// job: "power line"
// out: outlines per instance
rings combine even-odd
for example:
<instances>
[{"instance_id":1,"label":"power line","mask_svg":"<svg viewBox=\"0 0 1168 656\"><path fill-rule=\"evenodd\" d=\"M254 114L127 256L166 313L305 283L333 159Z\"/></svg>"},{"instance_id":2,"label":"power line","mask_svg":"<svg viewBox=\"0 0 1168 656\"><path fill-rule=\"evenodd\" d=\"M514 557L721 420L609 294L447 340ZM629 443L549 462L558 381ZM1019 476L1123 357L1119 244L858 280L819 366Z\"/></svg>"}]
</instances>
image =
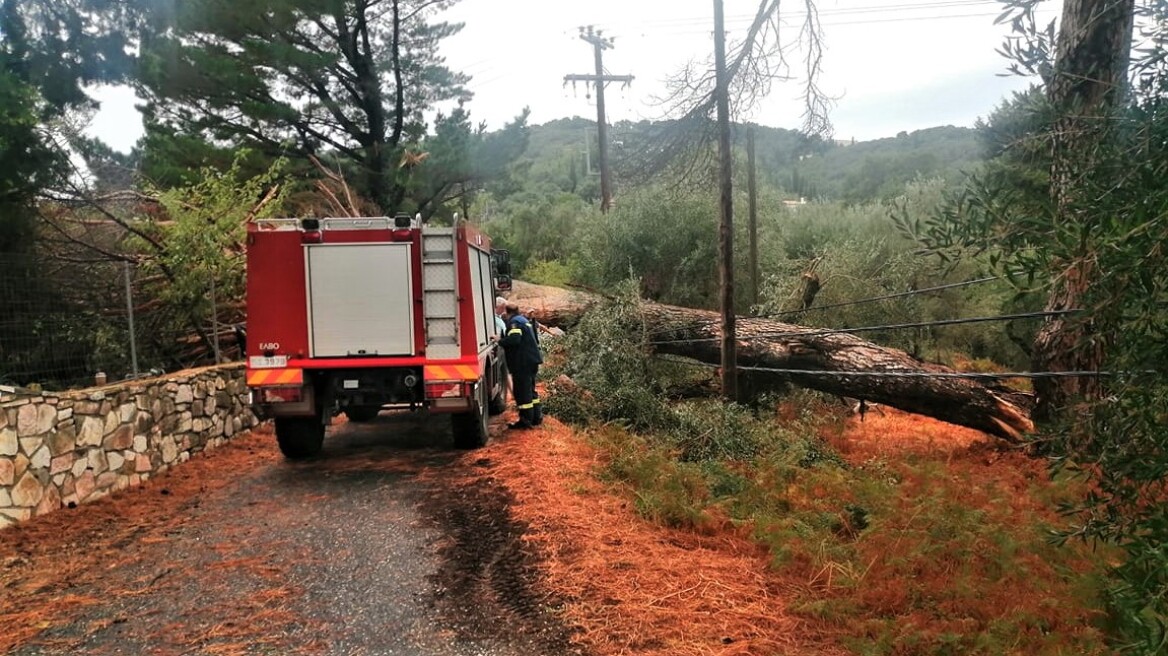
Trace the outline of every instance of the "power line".
<instances>
[{"instance_id":1,"label":"power line","mask_svg":"<svg viewBox=\"0 0 1168 656\"><path fill-rule=\"evenodd\" d=\"M819 311L865 304L946 290L960 288L1000 280L1003 276L991 276L962 282L945 284L932 287L919 289L879 296L820 306L815 306L802 310L790 310L764 315L759 315L759 318L774 318L798 314L813 311Z\"/></svg>"},{"instance_id":2,"label":"power line","mask_svg":"<svg viewBox=\"0 0 1168 656\"><path fill-rule=\"evenodd\" d=\"M1079 377L1106 377L1138 373L1149 374L1153 371L1137 372L1068 371L1036 372L1010 372L990 373L968 372L886 372L864 371L809 371L805 370L761 367L740 367L740 370L790 374L834 376L841 377L868 377L972 379L995 380L1017 378L1033 379Z\"/></svg>"},{"instance_id":3,"label":"power line","mask_svg":"<svg viewBox=\"0 0 1168 656\"><path fill-rule=\"evenodd\" d=\"M933 21L974 18L991 18L999 15L995 12L983 12L979 13L947 14L939 14L920 16L908 16L884 18L872 18L840 21L826 20L820 22L823 28L892 23L922 21ZM688 36L709 34L710 29L695 26L691 28L659 30L651 31L651 36ZM642 37L647 34L645 32L641 32Z\"/></svg>"},{"instance_id":4,"label":"power line","mask_svg":"<svg viewBox=\"0 0 1168 656\"><path fill-rule=\"evenodd\" d=\"M820 306L814 306L801 310L789 310L755 316L750 318L774 318L802 314L807 312L829 310L890 300L952 289L956 289L999 280L1004 277L999 275L953 283L895 293ZM660 334L674 331L674 329L665 328L649 334ZM717 320L712 320L701 324L705 326L715 324Z\"/></svg>"},{"instance_id":5,"label":"power line","mask_svg":"<svg viewBox=\"0 0 1168 656\"><path fill-rule=\"evenodd\" d=\"M1082 310L1066 310L1050 311L939 320L932 321L832 329L797 331L765 332L739 336L739 339L790 337L813 337L837 334L851 334L863 332L945 326L1000 321L1068 315L1078 313ZM679 343L696 343L719 340L721 337L673 340L651 341L650 344L655 345Z\"/></svg>"},{"instance_id":6,"label":"power line","mask_svg":"<svg viewBox=\"0 0 1168 656\"><path fill-rule=\"evenodd\" d=\"M935 3L913 6L890 7L885 9L875 8L867 8L848 11L831 12L824 10L816 13L824 25L855 22L924 19L972 16L998 16L999 12L979 12L975 14L965 14L949 13L940 10L978 9L982 5L996 5L993 1L988 2L980 1L969 3ZM659 27L666 31L691 30L698 28L708 32L709 19L693 18L687 19L636 22L627 24L616 23L610 24L611 29L647 28ZM757 17L753 15L743 15L727 20L738 28L752 24ZM806 12L783 14L779 20L803 20L806 16ZM911 12L921 12L930 11L925 15L911 16ZM862 18L866 14L875 16Z\"/></svg>"},{"instance_id":7,"label":"power line","mask_svg":"<svg viewBox=\"0 0 1168 656\"><path fill-rule=\"evenodd\" d=\"M1030 379L1080 377L1103 377L1133 375L1150 375L1158 373L1152 370L1128 372L1090 371L1009 372L984 373L978 372L937 372L915 371L833 371L751 366L738 366L739 371L751 371L792 375L836 377L924 378L997 380L1019 378ZM669 361L705 368L719 368L716 364L681 358L665 357Z\"/></svg>"},{"instance_id":8,"label":"power line","mask_svg":"<svg viewBox=\"0 0 1168 656\"><path fill-rule=\"evenodd\" d=\"M997 0L942 0L935 2L931 2L831 9L821 9L816 13L821 17L844 16L859 14L888 13L983 6L992 6L998 4ZM676 27L709 25L709 18L697 16L668 19L641 21L635 24L639 27L648 26ZM756 18L756 14L741 14L725 18L726 23L752 23ZM599 26L608 29L628 24L615 22ZM806 12L801 12L793 15L802 16Z\"/></svg>"}]
</instances>

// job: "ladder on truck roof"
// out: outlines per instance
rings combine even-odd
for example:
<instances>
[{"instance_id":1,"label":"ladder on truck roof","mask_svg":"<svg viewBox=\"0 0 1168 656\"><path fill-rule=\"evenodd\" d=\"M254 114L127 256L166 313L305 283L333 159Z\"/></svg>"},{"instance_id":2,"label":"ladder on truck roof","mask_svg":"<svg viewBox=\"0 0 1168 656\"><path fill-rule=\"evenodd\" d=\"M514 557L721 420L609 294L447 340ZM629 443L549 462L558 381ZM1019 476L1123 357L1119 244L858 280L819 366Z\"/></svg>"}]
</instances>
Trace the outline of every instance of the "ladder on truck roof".
<instances>
[{"instance_id":1,"label":"ladder on truck roof","mask_svg":"<svg viewBox=\"0 0 1168 656\"><path fill-rule=\"evenodd\" d=\"M426 329L426 357L432 359L455 359L461 356L458 335L458 306L457 273L455 258L455 237L453 228L423 227L422 232L422 265L423 269L424 317Z\"/></svg>"}]
</instances>

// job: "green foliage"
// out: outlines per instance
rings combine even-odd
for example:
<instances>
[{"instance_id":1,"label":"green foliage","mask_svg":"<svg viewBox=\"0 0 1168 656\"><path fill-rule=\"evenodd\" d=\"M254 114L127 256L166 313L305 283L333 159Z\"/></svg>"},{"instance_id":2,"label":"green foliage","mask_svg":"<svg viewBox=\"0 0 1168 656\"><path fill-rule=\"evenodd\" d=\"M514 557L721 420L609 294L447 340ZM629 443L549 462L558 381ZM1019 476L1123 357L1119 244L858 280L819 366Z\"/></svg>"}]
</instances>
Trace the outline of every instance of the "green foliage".
<instances>
[{"instance_id":1,"label":"green foliage","mask_svg":"<svg viewBox=\"0 0 1168 656\"><path fill-rule=\"evenodd\" d=\"M635 282L628 281L618 286L617 295L591 308L548 360L560 362L545 374L552 380L562 372L588 393L556 393L547 400L549 413L578 424L617 423L637 432L655 436L657 445L667 449L683 462L710 462L723 459L750 460L766 452L782 451L793 462L809 465L829 459L818 439L810 439L797 431L780 430L744 406L705 400L672 403L673 390L707 376L709 370L671 361L656 361L649 356L645 328L638 307ZM793 422L800 427L818 422L810 413Z\"/></svg>"},{"instance_id":2,"label":"green foliage","mask_svg":"<svg viewBox=\"0 0 1168 656\"><path fill-rule=\"evenodd\" d=\"M694 307L710 307L717 298L716 280L717 254L717 212L714 195L704 190L670 190L661 186L631 191L622 196L615 209L579 227L578 253L572 260L576 279L583 284L600 289L606 288L632 275L640 279L644 295L653 300Z\"/></svg>"},{"instance_id":3,"label":"green foliage","mask_svg":"<svg viewBox=\"0 0 1168 656\"><path fill-rule=\"evenodd\" d=\"M38 203L45 191L60 187L71 171L67 146L72 135L62 127L93 104L83 89L88 85L123 80L133 60L126 47L127 4L110 0L0 0L0 255L4 255L0 286L0 358L4 376L15 382L56 386L76 381L75 376L91 375L95 367L116 363L107 358L110 319L74 303L35 256L39 217ZM89 275L106 274L94 266Z\"/></svg>"},{"instance_id":4,"label":"green foliage","mask_svg":"<svg viewBox=\"0 0 1168 656\"><path fill-rule=\"evenodd\" d=\"M566 264L575 257L578 249L578 232L595 221L601 215L595 208L591 208L579 197L571 193L548 190L526 190L512 194L500 201L492 194L484 195L472 210L472 216L482 217L485 230L490 234L496 246L510 250L514 271L523 272L533 263L541 261L556 261Z\"/></svg>"},{"instance_id":5,"label":"green foliage","mask_svg":"<svg viewBox=\"0 0 1168 656\"><path fill-rule=\"evenodd\" d=\"M1052 128L1081 110L1074 107L1053 108L1036 92L1020 96L999 110L983 128L992 143L1015 145L998 149L995 161L932 220L902 223L934 251L952 260L970 252L984 252L1023 289L1056 289L1072 263L1082 263L1089 279L1077 301L1085 311L1071 326L1086 328L1077 349L1103 352L1102 369L1123 374L1106 380L1102 398L1069 408L1060 423L1048 427L1040 442L1062 466L1087 473L1095 490L1066 508L1080 524L1062 535L1122 547L1126 556L1118 561L1109 593L1112 626L1118 646L1135 653L1163 653L1168 643L1168 512L1163 481L1168 474L1168 434L1163 409L1168 401L1168 390L1163 373L1168 361L1168 271L1162 265L1164 243L1168 242L1168 100L1168 76L1164 56L1166 6L1151 2L1147 48L1135 51L1133 88L1126 104L1114 109L1093 107L1092 118L1079 117L1075 133L1058 135ZM1049 37L1030 28L1010 51L1023 69L1041 68L1048 54ZM1048 178L1050 144L1060 140L1060 149L1072 148L1083 175ZM1110 56L1101 62L1084 60L1085 65L1111 66ZM1018 2L1019 11L1033 6L1032 2Z\"/></svg>"},{"instance_id":6,"label":"green foliage","mask_svg":"<svg viewBox=\"0 0 1168 656\"><path fill-rule=\"evenodd\" d=\"M184 133L171 126L147 119L145 126L145 133L138 145L141 159L139 169L142 178L154 187L164 189L195 184L205 169L227 170L237 159L237 147L216 145L195 134ZM256 151L251 151L254 164L248 168L257 172L266 168L268 158Z\"/></svg>"},{"instance_id":7,"label":"green foliage","mask_svg":"<svg viewBox=\"0 0 1168 656\"><path fill-rule=\"evenodd\" d=\"M829 461L808 467L796 445L816 439L817 421L767 423L776 436L751 460L682 461L668 440L656 434L638 435L610 425L589 433L606 458L599 477L628 491L638 515L664 526L714 532L727 522L744 529L770 553L773 568L794 582L790 608L794 613L832 628L855 653L877 655L1006 654L1108 654L1099 625L1102 584L1100 557L1084 547L1055 547L1048 538L1054 515L1042 500L1081 493L1074 482L1040 480L986 480L982 467L950 468L940 461L910 457L905 461L870 460L853 468Z\"/></svg>"},{"instance_id":8,"label":"green foliage","mask_svg":"<svg viewBox=\"0 0 1168 656\"><path fill-rule=\"evenodd\" d=\"M28 249L31 245L35 212L32 206L34 197L43 188L57 181L62 172L64 163L59 152L43 139L38 127L38 98L35 90L7 71L0 70L0 252L9 252Z\"/></svg>"},{"instance_id":9,"label":"green foliage","mask_svg":"<svg viewBox=\"0 0 1168 656\"><path fill-rule=\"evenodd\" d=\"M1019 297L1008 283L1000 282L818 312L800 313L804 272L813 267L821 285L813 305L829 305L984 277L989 273L985 260L969 259L955 266L920 257L918 243L897 233L890 217L892 210L923 220L944 201L946 184L938 179L910 182L894 203L875 203L847 206L836 203L814 203L791 209L782 207L772 190L763 190L759 223L760 263L763 274L757 313L782 315L786 321L826 327L859 327L1023 312L1041 308L1035 296ZM548 284L579 283L595 289L610 289L631 275L641 279L641 295L660 302L695 307L715 308L718 298L715 196L708 190L648 187L627 192L613 211L603 215L582 206L582 200L561 191L550 198L529 192L489 206L494 217L486 226L499 245L510 248L522 277L528 275L531 262L557 261L557 273ZM1028 362L1027 348L1038 321L1023 321L958 325L930 329L892 330L863 334L875 342L904 349L921 358L953 364L970 359L989 359L1005 365L1023 367ZM738 312L749 313L746 242L748 237L745 222L737 221ZM564 266L571 271L566 280L561 274Z\"/></svg>"},{"instance_id":10,"label":"green foliage","mask_svg":"<svg viewBox=\"0 0 1168 656\"><path fill-rule=\"evenodd\" d=\"M82 87L88 84L119 81L127 71L133 58L125 50L126 6L110 0L1 0L0 5L0 252L30 251L35 219L33 200L43 190L60 183L68 168L67 156L57 139L63 140L53 124L76 110L88 108L91 102Z\"/></svg>"},{"instance_id":11,"label":"green foliage","mask_svg":"<svg viewBox=\"0 0 1168 656\"><path fill-rule=\"evenodd\" d=\"M974 170L981 161L976 134L973 130L948 126L925 129L888 138L850 144L834 144L811 151L785 169L778 169L780 175L786 175L773 180L799 196L840 200L853 203L892 198L900 194L905 184L920 177L945 179L950 185L963 179L967 171Z\"/></svg>"},{"instance_id":12,"label":"green foliage","mask_svg":"<svg viewBox=\"0 0 1168 656\"><path fill-rule=\"evenodd\" d=\"M591 398L585 400L573 395L554 395L549 399L547 408L550 413L585 421L621 422L638 431L670 429L678 425L677 417L662 399L663 389L654 379L645 347L645 327L636 302L637 294L632 282L619 287L613 300L605 302L587 312L578 325L564 338L562 353L567 355L567 361L547 372L550 378L562 372L588 391Z\"/></svg>"},{"instance_id":13,"label":"green foliage","mask_svg":"<svg viewBox=\"0 0 1168 656\"><path fill-rule=\"evenodd\" d=\"M640 282L624 282L613 297L594 306L548 358L558 365L546 373L549 380L566 373L577 385L561 392L553 382L547 410L560 418L593 428L589 433L605 455L601 478L627 491L639 516L669 527L715 532L728 522L745 529L770 552L774 568L800 582L792 608L800 614L835 627L860 654L1106 653L1098 626L1101 585L1098 560L1080 545L1056 546L1048 538L1058 524L1049 504L1082 492L1071 478L1050 483L1020 472L1017 480L985 481L982 465L953 470L940 461L911 457L902 462L872 460L849 467L819 437L836 418L812 397L785 399L797 413L758 413L713 401L670 402L674 386L692 384L695 370L674 362L655 361L647 355L645 326L636 307Z\"/></svg>"},{"instance_id":14,"label":"green foliage","mask_svg":"<svg viewBox=\"0 0 1168 656\"><path fill-rule=\"evenodd\" d=\"M466 77L448 70L438 52L439 42L459 31L460 26L431 20L437 10L448 4L405 0L387 5L365 1L338 3L327 0L289 0L282 2L194 0L176 5L148 4L145 11L139 91L148 100L147 119L209 142L257 146L269 154L333 152L359 168L352 181L359 193L388 213L401 209L412 167L403 164L406 151L426 134L425 110L441 102L467 98Z\"/></svg>"},{"instance_id":15,"label":"green foliage","mask_svg":"<svg viewBox=\"0 0 1168 656\"><path fill-rule=\"evenodd\" d=\"M0 9L0 70L37 90L41 102L39 119L59 118L67 110L88 106L91 102L84 89L85 85L123 81L132 70L134 58L129 47L128 31L133 24L132 3L115 0L1 0Z\"/></svg>"},{"instance_id":16,"label":"green foliage","mask_svg":"<svg viewBox=\"0 0 1168 656\"><path fill-rule=\"evenodd\" d=\"M249 220L267 218L282 215L282 194L267 195L280 178L282 162L278 162L263 175L248 177L241 175L242 164L250 154L242 150L227 171L204 169L196 183L158 192L159 201L166 211L170 221L142 225L143 238L134 243L136 247L149 254L143 261L145 275L155 274L166 283L155 289L157 296L167 307L172 318L170 328L175 333L191 330L201 333L211 314L211 288L214 283L216 297L221 300L242 298L244 294L246 225Z\"/></svg>"},{"instance_id":17,"label":"green foliage","mask_svg":"<svg viewBox=\"0 0 1168 656\"><path fill-rule=\"evenodd\" d=\"M461 103L451 114L439 114L435 120L434 133L423 140L422 147L428 155L409 180L410 197L416 210L428 220L436 218L450 222L456 209L448 206L454 200L465 218L470 212L469 208L479 190L488 187L507 190L517 172L515 161L526 150L528 137L527 110L499 131L488 133L483 125L472 128L469 114Z\"/></svg>"},{"instance_id":18,"label":"green foliage","mask_svg":"<svg viewBox=\"0 0 1168 656\"><path fill-rule=\"evenodd\" d=\"M528 264L521 273L521 277L526 281L535 284L559 287L565 287L571 282L571 270L561 262L552 260L537 260Z\"/></svg>"},{"instance_id":19,"label":"green foliage","mask_svg":"<svg viewBox=\"0 0 1168 656\"><path fill-rule=\"evenodd\" d=\"M649 520L666 526L690 528L700 526L708 520L704 510L710 499L710 493L700 467L694 464L678 462L666 449L653 445L650 438L634 435L615 426L596 430L592 437L611 457L601 477L613 482L629 483L633 485L634 506L638 514Z\"/></svg>"},{"instance_id":20,"label":"green foliage","mask_svg":"<svg viewBox=\"0 0 1168 656\"><path fill-rule=\"evenodd\" d=\"M876 203L844 207L833 204L810 205L799 209L779 227L777 238L783 257L772 255L767 264L760 309L761 314L782 313L785 321L825 327L857 327L921 322L1022 311L1008 282L991 283L820 311L800 312L803 287L802 272L813 266L821 286L813 306L826 306L985 277L990 272L982 260L971 258L953 266L920 256L918 243L895 233L890 215L893 206L901 216L927 217L943 203L946 184L938 179L911 182L893 204ZM919 358L953 364L956 357L987 358L1003 364L1025 366L1029 360L1013 335L1034 330L1038 322L1019 320L1015 326L1011 323L970 324L906 330L900 329L862 333L863 338L905 350Z\"/></svg>"},{"instance_id":21,"label":"green foliage","mask_svg":"<svg viewBox=\"0 0 1168 656\"><path fill-rule=\"evenodd\" d=\"M905 184L917 178L942 178L952 185L960 181L967 170L975 170L983 158L976 131L967 128L937 127L904 134L897 137L856 143L836 143L808 137L795 130L756 126L756 148L760 185L780 192L783 197L856 203L893 198L901 192ZM576 194L592 205L599 201L595 121L576 117L532 126L530 147L524 158L531 164L526 181L529 188L547 188ZM610 127L610 152L616 180L618 208L628 192L642 185L645 153L655 151L654 137L666 123L620 121ZM745 130L736 125L735 139L736 163L743 174Z\"/></svg>"}]
</instances>

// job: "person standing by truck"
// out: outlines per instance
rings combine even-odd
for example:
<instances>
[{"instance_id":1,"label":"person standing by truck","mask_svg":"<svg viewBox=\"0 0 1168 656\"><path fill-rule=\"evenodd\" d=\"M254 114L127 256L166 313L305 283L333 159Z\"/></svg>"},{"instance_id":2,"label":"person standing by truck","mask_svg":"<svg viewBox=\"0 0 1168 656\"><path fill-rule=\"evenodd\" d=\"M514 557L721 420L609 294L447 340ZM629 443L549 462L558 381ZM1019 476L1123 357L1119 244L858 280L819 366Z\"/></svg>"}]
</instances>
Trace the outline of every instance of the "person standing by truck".
<instances>
[{"instance_id":1,"label":"person standing by truck","mask_svg":"<svg viewBox=\"0 0 1168 656\"><path fill-rule=\"evenodd\" d=\"M500 339L506 334L506 322L504 318L506 311L507 300L500 296L495 298L495 323L496 331Z\"/></svg>"},{"instance_id":2,"label":"person standing by truck","mask_svg":"<svg viewBox=\"0 0 1168 656\"><path fill-rule=\"evenodd\" d=\"M519 420L508 427L514 429L528 429L542 424L542 409L535 385L539 366L542 362L542 356L532 325L514 303L508 303L505 308L504 318L507 326L506 335L499 341L504 349L507 365L512 377L515 402L519 413Z\"/></svg>"}]
</instances>

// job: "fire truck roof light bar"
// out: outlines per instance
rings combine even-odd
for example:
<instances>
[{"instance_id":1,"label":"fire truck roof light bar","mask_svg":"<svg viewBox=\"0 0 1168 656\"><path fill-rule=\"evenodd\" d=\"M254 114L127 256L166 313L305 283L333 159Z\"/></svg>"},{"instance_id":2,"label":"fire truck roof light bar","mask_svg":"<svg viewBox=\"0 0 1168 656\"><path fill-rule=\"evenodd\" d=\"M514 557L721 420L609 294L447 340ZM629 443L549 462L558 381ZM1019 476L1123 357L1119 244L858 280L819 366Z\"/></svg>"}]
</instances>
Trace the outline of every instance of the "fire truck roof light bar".
<instances>
[{"instance_id":1,"label":"fire truck roof light bar","mask_svg":"<svg viewBox=\"0 0 1168 656\"><path fill-rule=\"evenodd\" d=\"M372 229L383 230L391 228L391 221L386 217L369 217L367 218L331 218L323 220L323 226L325 230L333 231L344 230L368 230Z\"/></svg>"},{"instance_id":2,"label":"fire truck roof light bar","mask_svg":"<svg viewBox=\"0 0 1168 656\"><path fill-rule=\"evenodd\" d=\"M392 218L383 216L377 217L334 217L322 218L308 217L304 218L260 219L253 221L260 231L297 231L305 232L328 231L406 229L415 228L420 225L420 216L412 217L402 214Z\"/></svg>"}]
</instances>

